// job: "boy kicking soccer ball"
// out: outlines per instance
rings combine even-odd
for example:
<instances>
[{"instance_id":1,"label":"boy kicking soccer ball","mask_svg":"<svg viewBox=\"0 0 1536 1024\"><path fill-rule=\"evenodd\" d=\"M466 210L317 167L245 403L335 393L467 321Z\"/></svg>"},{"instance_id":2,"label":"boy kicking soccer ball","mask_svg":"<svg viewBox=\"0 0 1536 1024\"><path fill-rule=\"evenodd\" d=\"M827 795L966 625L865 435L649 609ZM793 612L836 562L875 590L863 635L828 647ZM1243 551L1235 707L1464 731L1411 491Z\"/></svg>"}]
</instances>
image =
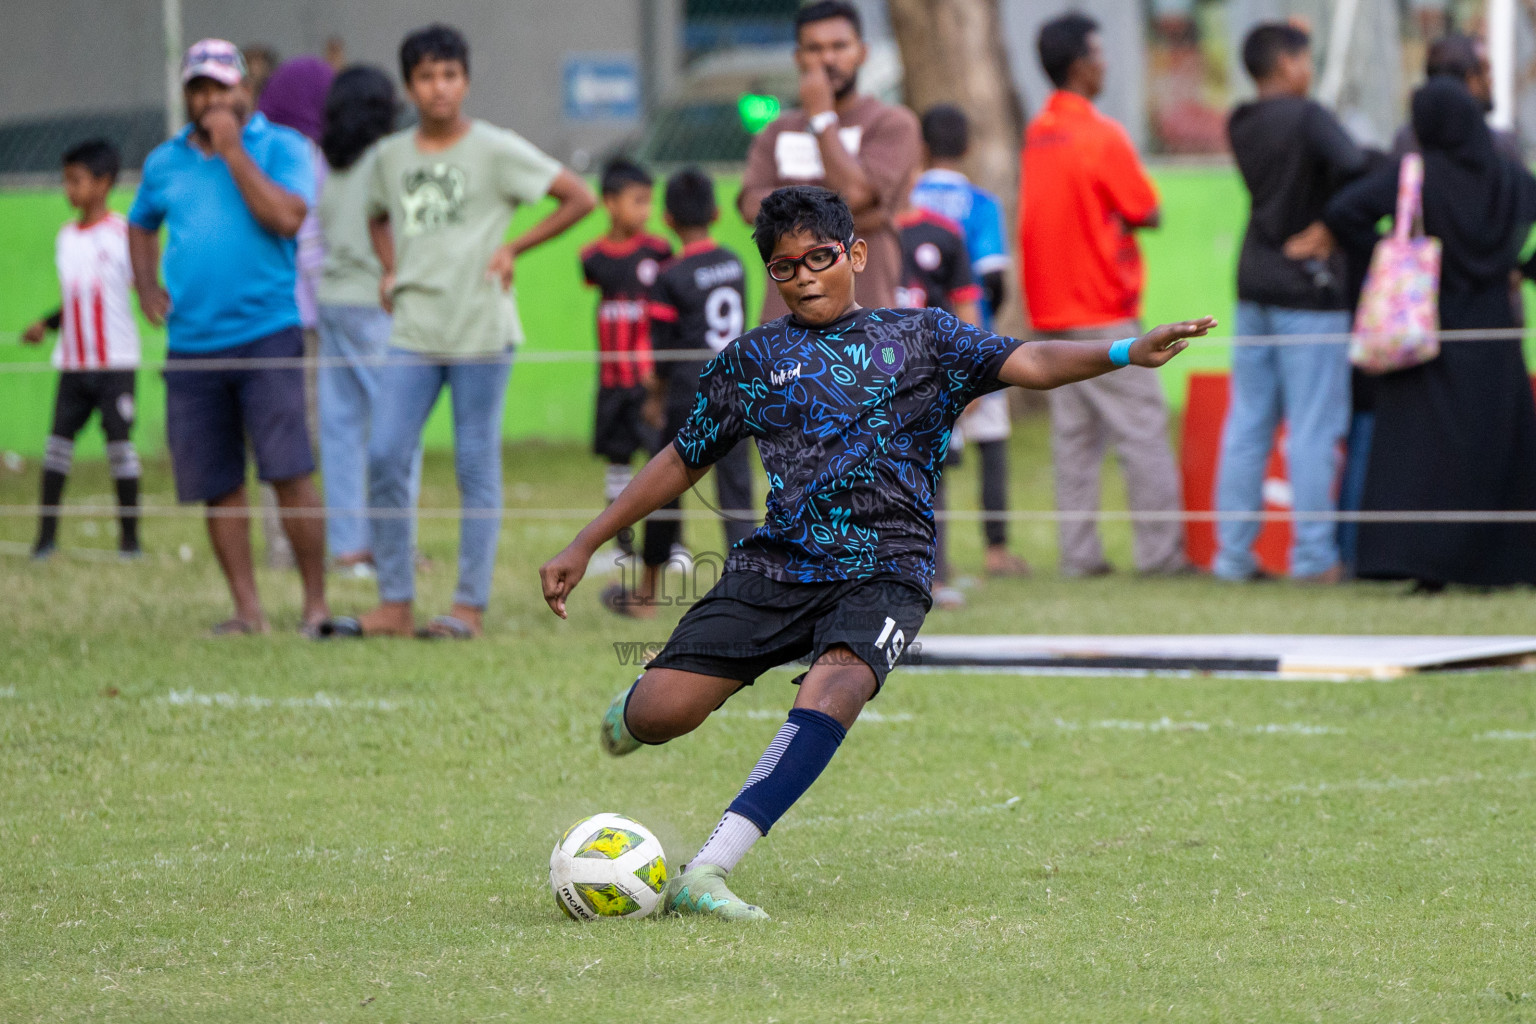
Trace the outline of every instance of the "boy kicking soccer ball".
<instances>
[{"instance_id":1,"label":"boy kicking soccer ball","mask_svg":"<svg viewBox=\"0 0 1536 1024\"><path fill-rule=\"evenodd\" d=\"M614 755L669 741L696 728L729 697L770 668L809 657L793 709L707 841L686 869L667 881L665 910L741 920L766 919L766 912L737 898L725 876L820 775L864 707L915 637L930 606L935 534L931 500L954 422L973 398L1008 385L1044 389L1100 375L1129 364L1160 367L1216 323L1210 318L1157 327L1141 338L1107 343L1046 341L1031 343L995 336L936 309L863 309L855 302L855 275L865 267L866 247L842 198L820 187L798 186L776 190L763 201L753 237L790 314L745 334L708 362L701 375L692 415L672 443L648 463L618 498L540 570L544 599L561 616L594 551L621 530L678 497L739 441L754 436L771 485L765 525L733 549L719 582L684 615L665 648L603 717L602 743Z\"/></svg>"}]
</instances>

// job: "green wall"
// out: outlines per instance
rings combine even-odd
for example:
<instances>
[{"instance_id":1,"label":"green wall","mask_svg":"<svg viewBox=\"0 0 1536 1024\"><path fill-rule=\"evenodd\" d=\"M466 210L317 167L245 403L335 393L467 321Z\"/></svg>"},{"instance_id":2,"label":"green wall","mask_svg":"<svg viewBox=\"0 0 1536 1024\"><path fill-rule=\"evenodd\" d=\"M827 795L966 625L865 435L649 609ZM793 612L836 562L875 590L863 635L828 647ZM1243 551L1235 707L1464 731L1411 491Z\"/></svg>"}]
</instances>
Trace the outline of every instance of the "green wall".
<instances>
[{"instance_id":1,"label":"green wall","mask_svg":"<svg viewBox=\"0 0 1536 1024\"><path fill-rule=\"evenodd\" d=\"M589 436L596 364L589 362L537 363L538 354L594 350L594 295L580 283L577 252L604 229L600 210L567 235L525 257L516 268L519 303L529 340L513 371L504 429L508 438L584 439ZM0 449L34 457L43 451L54 389L54 374L5 372L7 364L46 361L52 343L30 349L19 344L19 331L59 301L52 259L54 233L71 214L58 190L25 190L0 193ZM1164 203L1163 228L1143 236L1148 270L1146 317L1150 322L1212 313L1229 322L1233 299L1233 266L1246 209L1240 183L1231 169L1169 169L1156 172ZM142 450L149 454L163 449L163 388L158 373L145 371L139 377L140 422L135 435ZM1170 399L1181 405L1185 375L1192 369L1226 366L1227 350L1220 345L1192 348L1165 372ZM716 238L737 250L749 265L757 260L747 229L730 209L738 181L721 180L722 216ZM449 416L443 402L429 424L428 443L443 443L449 436ZM164 333L142 324L147 360L157 361L164 353ZM93 428L81 437L80 456L93 457L101 453L100 435ZM756 310L762 275L749 275L749 306ZM543 212L536 207L522 211L511 229L516 232ZM112 205L126 211L132 193L119 189Z\"/></svg>"}]
</instances>

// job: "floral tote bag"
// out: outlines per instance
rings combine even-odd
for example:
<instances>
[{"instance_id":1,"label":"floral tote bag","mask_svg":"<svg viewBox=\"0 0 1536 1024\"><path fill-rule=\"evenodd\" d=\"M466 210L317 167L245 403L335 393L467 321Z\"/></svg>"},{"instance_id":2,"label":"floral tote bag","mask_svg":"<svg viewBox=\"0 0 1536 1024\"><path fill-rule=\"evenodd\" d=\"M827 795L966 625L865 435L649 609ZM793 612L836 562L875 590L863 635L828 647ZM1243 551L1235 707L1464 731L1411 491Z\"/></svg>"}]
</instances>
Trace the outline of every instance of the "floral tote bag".
<instances>
[{"instance_id":1,"label":"floral tote bag","mask_svg":"<svg viewBox=\"0 0 1536 1024\"><path fill-rule=\"evenodd\" d=\"M1441 263L1441 241L1424 235L1422 219L1423 160L1419 154L1407 154L1402 159L1393 232L1376 245L1360 300L1351 337L1350 356L1352 364L1366 373L1381 374L1416 366L1434 359L1439 353L1438 293Z\"/></svg>"}]
</instances>

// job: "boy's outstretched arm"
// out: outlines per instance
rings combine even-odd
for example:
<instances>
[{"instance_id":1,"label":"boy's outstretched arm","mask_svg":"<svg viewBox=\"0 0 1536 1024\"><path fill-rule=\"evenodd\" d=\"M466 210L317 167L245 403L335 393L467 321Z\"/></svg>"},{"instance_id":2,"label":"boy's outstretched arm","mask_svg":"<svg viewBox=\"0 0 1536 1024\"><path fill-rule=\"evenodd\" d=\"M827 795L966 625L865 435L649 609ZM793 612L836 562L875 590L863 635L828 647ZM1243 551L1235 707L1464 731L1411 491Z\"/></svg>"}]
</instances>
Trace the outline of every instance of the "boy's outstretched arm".
<instances>
[{"instance_id":1,"label":"boy's outstretched arm","mask_svg":"<svg viewBox=\"0 0 1536 1024\"><path fill-rule=\"evenodd\" d=\"M541 567L540 576L544 598L554 612L562 618L567 618L565 600L582 578L592 556L600 546L617 535L620 530L633 525L679 497L707 473L709 467L689 468L673 445L669 444L650 460L609 506L580 532L567 547Z\"/></svg>"},{"instance_id":2,"label":"boy's outstretched arm","mask_svg":"<svg viewBox=\"0 0 1536 1024\"><path fill-rule=\"evenodd\" d=\"M1013 351L998 374L998 379L1006 384L1033 389L1042 390L1095 377L1120 367L1110 357L1112 342L1041 341L1021 345ZM1218 323L1213 316L1196 320L1160 325L1134 341L1129 348L1129 364L1150 367L1162 366L1187 347L1189 338L1203 336Z\"/></svg>"}]
</instances>

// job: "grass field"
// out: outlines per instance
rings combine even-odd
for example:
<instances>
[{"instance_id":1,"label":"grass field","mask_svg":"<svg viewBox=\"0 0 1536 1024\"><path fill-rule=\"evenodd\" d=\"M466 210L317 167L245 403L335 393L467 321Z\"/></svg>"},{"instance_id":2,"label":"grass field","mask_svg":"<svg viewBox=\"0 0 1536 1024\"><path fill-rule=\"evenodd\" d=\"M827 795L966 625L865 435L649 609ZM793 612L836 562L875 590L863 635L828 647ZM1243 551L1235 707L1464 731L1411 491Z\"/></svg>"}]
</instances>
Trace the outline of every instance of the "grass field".
<instances>
[{"instance_id":1,"label":"grass field","mask_svg":"<svg viewBox=\"0 0 1536 1024\"><path fill-rule=\"evenodd\" d=\"M632 677L611 645L664 638L670 621L621 625L598 608L590 578L563 624L541 606L533 572L578 524L515 518L505 527L487 639L453 647L406 641L313 645L296 637L297 582L267 571L260 578L279 636L216 641L201 634L227 612L223 587L195 519L150 519L143 563L87 558L111 549L111 524L66 523L67 556L41 566L1 553L0 657L0 1018L4 1021L1287 1021L1536 1021L1533 906L1536 691L1532 674L1471 674L1349 685L1213 679L1103 679L897 672L816 786L733 876L775 919L752 929L673 919L584 927L561 916L544 880L550 846L573 819L613 808L653 827L678 863L700 843L777 727L792 697L788 671L776 671L689 737L616 763L597 753L594 724L608 698ZM1530 632L1535 605L1529 592L1405 598L1397 586L1227 588L1200 579L1056 581L1048 526L1019 528L1016 546L1046 572L1032 581L976 583L967 612L931 614L928 632ZM576 446L521 444L507 449L507 505L514 510L593 507L601 469ZM424 521L423 612L442 609L451 593L454 529ZM1044 428L1033 421L1015 439L1017 508L1049 502ZM35 466L0 470L0 506L33 501ZM429 456L423 505L454 504L449 460ZM68 500L106 503L105 471L83 466ZM346 580L332 586L339 611L367 606L372 585ZM953 532L961 571L980 565L975 529ZM29 520L1 519L0 542L12 553L32 535ZM961 468L951 487L955 507L974 507L972 467ZM153 460L146 486L164 508L167 467ZM1128 530L1107 530L1111 559L1127 564ZM689 524L696 549L719 543L712 526Z\"/></svg>"},{"instance_id":2,"label":"grass field","mask_svg":"<svg viewBox=\"0 0 1536 1024\"><path fill-rule=\"evenodd\" d=\"M529 340L522 352L525 358L513 371L505 424L507 438L576 439L589 435L596 369L591 362L535 362L554 353L594 349L593 294L580 283L578 249L605 230L601 211L558 240L519 261L517 293ZM5 372L5 363L44 361L50 348L22 348L15 333L59 302L52 256L56 229L70 214L57 190L0 192L0 449L40 456L45 440L54 389L52 374ZM1170 169L1159 172L1167 227L1144 237L1149 270L1146 313L1150 319L1181 319L1210 312L1226 318L1232 306L1232 271L1245 208L1236 173L1227 169ZM141 420L136 436L142 451L155 452L163 447L163 388L157 373L139 374ZM1167 389L1176 405L1182 401L1184 375L1192 369L1226 365L1226 349L1215 345L1192 351L1166 372ZM749 266L758 261L745 225L727 207L715 232L720 241L736 249ZM449 436L447 407L439 409L428 431L429 444L445 444ZM157 359L164 353L164 334L141 323L148 358ZM762 275L748 274L748 307L754 316L761 296ZM101 438L89 432L79 440L81 457L100 457ZM721 179L720 195L727 205L740 186L735 179ZM541 211L522 210L511 229L516 233ZM131 190L119 189L113 205L125 211L131 203ZM654 230L666 233L658 219Z\"/></svg>"}]
</instances>

